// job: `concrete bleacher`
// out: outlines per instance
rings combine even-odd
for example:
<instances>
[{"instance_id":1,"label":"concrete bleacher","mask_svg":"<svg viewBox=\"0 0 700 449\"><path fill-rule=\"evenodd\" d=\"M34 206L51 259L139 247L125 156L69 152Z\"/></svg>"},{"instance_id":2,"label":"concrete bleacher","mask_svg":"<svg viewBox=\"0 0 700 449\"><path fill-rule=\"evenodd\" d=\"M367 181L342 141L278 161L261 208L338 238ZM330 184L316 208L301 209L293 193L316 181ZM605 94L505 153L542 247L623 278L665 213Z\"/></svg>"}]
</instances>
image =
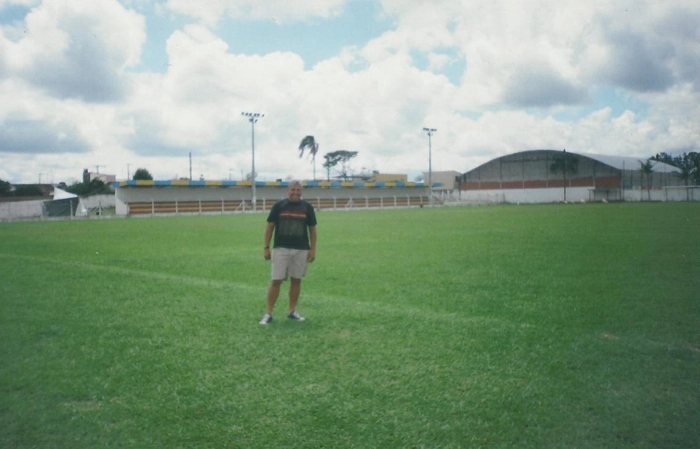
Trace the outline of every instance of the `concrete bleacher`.
<instances>
[{"instance_id":1,"label":"concrete bleacher","mask_svg":"<svg viewBox=\"0 0 700 449\"><path fill-rule=\"evenodd\" d=\"M216 182L179 180L175 181L130 181L115 183L116 193L116 214L122 216L231 213L269 210L275 202L286 197L289 182L256 182L256 189L251 192L251 182L220 181ZM418 207L429 204L429 189L421 183L403 182L334 182L304 181L303 198L319 210L337 210L406 207ZM254 209L251 198L255 194L256 202Z\"/></svg>"},{"instance_id":2,"label":"concrete bleacher","mask_svg":"<svg viewBox=\"0 0 700 449\"><path fill-rule=\"evenodd\" d=\"M128 215L192 214L210 213L227 213L251 211L253 209L251 200L192 201L137 201L127 203ZM311 198L304 198L318 210L330 210L376 208L419 207L430 204L428 196L416 195L412 196L407 195L403 196L351 198L353 197ZM266 211L270 209L276 200L258 199L255 206L258 211Z\"/></svg>"}]
</instances>

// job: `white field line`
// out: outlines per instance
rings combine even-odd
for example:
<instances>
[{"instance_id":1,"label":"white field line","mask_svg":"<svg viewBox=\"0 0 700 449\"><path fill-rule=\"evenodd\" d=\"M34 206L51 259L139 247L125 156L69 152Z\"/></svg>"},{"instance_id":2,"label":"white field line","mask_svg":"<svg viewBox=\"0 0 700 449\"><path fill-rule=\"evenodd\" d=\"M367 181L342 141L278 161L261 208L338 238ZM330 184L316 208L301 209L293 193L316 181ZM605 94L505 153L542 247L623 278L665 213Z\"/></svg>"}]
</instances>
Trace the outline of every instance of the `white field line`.
<instances>
[{"instance_id":1,"label":"white field line","mask_svg":"<svg viewBox=\"0 0 700 449\"><path fill-rule=\"evenodd\" d=\"M514 323L508 323L503 320L482 316L467 316L452 312L430 310L413 306L389 304L379 301L373 302L326 294L309 296L302 291L301 305L305 303L321 304L325 307L330 307L336 312L346 312L351 315L356 315L360 313L370 315L380 314L388 316L400 316L414 320L428 320L446 323L476 324L489 323L494 324L499 322L501 326L514 327ZM207 279L199 277L173 274L120 267L104 264L97 264L79 261L64 261L48 258L0 253L0 258L29 261L93 272L105 272L118 274L123 276L127 279L141 278L145 280L156 280L176 284L205 288L235 290L244 290L259 299L262 308L266 300L266 294L267 284L262 286L222 280ZM284 285L278 301L278 306L285 306L286 298Z\"/></svg>"}]
</instances>

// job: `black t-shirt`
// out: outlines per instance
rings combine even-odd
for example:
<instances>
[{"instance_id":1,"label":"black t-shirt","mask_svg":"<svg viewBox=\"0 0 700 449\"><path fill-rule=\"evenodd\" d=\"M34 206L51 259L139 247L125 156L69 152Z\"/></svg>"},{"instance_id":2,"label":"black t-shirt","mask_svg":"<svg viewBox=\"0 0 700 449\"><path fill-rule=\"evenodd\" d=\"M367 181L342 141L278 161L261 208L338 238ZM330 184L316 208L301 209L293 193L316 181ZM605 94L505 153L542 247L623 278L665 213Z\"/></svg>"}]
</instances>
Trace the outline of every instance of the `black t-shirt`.
<instances>
[{"instance_id":1,"label":"black t-shirt","mask_svg":"<svg viewBox=\"0 0 700 449\"><path fill-rule=\"evenodd\" d=\"M274 247L306 250L310 249L308 230L308 226L316 226L317 223L314 208L311 204L303 200L297 202L293 202L288 199L284 199L274 204L270 211L267 222L275 224L274 241Z\"/></svg>"}]
</instances>

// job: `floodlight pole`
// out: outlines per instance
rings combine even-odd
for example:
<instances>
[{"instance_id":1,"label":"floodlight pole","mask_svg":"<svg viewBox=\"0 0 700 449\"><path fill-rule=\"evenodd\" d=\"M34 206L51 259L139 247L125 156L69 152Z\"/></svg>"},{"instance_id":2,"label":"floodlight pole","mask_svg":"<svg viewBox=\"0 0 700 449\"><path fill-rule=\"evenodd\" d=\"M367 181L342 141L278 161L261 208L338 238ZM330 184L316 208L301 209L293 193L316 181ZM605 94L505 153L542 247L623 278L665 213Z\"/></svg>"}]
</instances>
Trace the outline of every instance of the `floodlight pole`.
<instances>
[{"instance_id":1,"label":"floodlight pole","mask_svg":"<svg viewBox=\"0 0 700 449\"><path fill-rule=\"evenodd\" d=\"M437 129L423 127L423 131L427 132L429 139L429 173L428 177L429 189L429 196L430 194L429 202L432 207L433 204L433 194L432 171L432 147L431 140L433 133L437 132Z\"/></svg>"},{"instance_id":2,"label":"floodlight pole","mask_svg":"<svg viewBox=\"0 0 700 449\"><path fill-rule=\"evenodd\" d=\"M256 211L256 186L255 157L255 124L260 118L264 117L264 114L252 112L242 112L241 115L247 117L252 126L251 131L252 153L252 201L253 211Z\"/></svg>"}]
</instances>

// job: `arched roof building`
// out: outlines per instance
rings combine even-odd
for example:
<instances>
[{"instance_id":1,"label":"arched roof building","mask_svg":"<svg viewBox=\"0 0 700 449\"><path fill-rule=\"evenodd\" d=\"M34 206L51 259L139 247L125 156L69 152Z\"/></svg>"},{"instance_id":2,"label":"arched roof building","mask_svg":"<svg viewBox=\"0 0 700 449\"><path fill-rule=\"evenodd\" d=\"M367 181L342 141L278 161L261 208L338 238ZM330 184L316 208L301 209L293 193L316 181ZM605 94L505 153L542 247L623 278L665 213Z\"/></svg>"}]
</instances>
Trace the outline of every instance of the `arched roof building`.
<instances>
[{"instance_id":1,"label":"arched roof building","mask_svg":"<svg viewBox=\"0 0 700 449\"><path fill-rule=\"evenodd\" d=\"M463 199L485 202L531 202L626 200L642 200L653 199L652 192L657 195L669 187L685 185L679 177L679 169L667 164L634 157L612 156L544 149L519 152L494 159L460 176L459 181L460 194ZM651 164L649 173L642 168L647 164Z\"/></svg>"}]
</instances>

